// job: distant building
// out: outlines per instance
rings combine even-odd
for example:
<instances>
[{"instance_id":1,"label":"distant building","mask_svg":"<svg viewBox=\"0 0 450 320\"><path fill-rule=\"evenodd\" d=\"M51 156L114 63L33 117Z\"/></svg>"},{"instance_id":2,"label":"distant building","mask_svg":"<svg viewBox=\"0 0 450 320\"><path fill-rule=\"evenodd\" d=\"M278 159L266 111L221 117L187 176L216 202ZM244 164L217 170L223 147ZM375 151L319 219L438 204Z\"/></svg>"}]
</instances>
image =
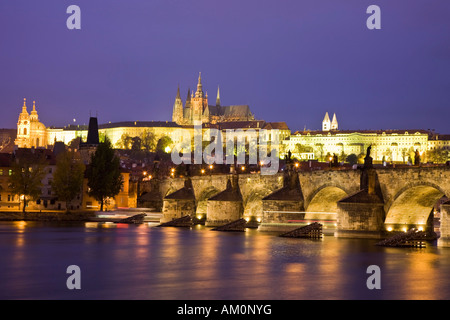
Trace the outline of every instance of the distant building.
<instances>
[{"instance_id":1,"label":"distant building","mask_svg":"<svg viewBox=\"0 0 450 320\"><path fill-rule=\"evenodd\" d=\"M290 150L293 156L297 158L306 160L317 159L323 161L329 161L329 156L335 154L342 157L352 154L358 155L365 154L368 146L372 146L371 151L371 155L374 161L382 162L383 160L387 162L407 163L411 158L414 159L414 153L416 150L423 154L431 148L442 147L446 147L450 149L450 136L448 135L433 137L429 131L420 129L396 130L339 130L336 114L334 114L331 122L327 111L322 122L322 130L309 130L297 131L288 138L283 141L284 151L286 153Z\"/></svg>"},{"instance_id":2,"label":"distant building","mask_svg":"<svg viewBox=\"0 0 450 320\"><path fill-rule=\"evenodd\" d=\"M437 149L448 150L450 151L450 135L448 134L444 135L438 134L431 136L428 142L428 150L433 150Z\"/></svg>"},{"instance_id":3,"label":"distant building","mask_svg":"<svg viewBox=\"0 0 450 320\"><path fill-rule=\"evenodd\" d=\"M338 130L338 125L337 118L335 113L333 114L333 118L330 122L330 119L327 111L322 122L322 131Z\"/></svg>"},{"instance_id":4,"label":"distant building","mask_svg":"<svg viewBox=\"0 0 450 320\"><path fill-rule=\"evenodd\" d=\"M22 109L22 111L19 115L17 126L17 136L14 144L21 148L28 148L35 147L33 148L43 147L47 147L47 133L45 125L38 120L38 114L36 110L35 101L33 101L33 109L30 114L27 112L26 99L24 99L24 103Z\"/></svg>"},{"instance_id":5,"label":"distant building","mask_svg":"<svg viewBox=\"0 0 450 320\"><path fill-rule=\"evenodd\" d=\"M27 210L60 210L65 209L65 201L59 201L52 187L53 176L56 169L56 154L52 150L46 149L40 149L20 148L10 154L0 153L0 186L3 186L0 190L0 210L22 210L23 200L20 195L14 194L12 192L9 185L9 178L12 174L13 167L12 165L16 157L24 157L31 153L39 153L44 157L45 161L44 175L42 180L41 193L38 199L27 202ZM71 209L79 209L81 204L81 194L71 202Z\"/></svg>"}]
</instances>

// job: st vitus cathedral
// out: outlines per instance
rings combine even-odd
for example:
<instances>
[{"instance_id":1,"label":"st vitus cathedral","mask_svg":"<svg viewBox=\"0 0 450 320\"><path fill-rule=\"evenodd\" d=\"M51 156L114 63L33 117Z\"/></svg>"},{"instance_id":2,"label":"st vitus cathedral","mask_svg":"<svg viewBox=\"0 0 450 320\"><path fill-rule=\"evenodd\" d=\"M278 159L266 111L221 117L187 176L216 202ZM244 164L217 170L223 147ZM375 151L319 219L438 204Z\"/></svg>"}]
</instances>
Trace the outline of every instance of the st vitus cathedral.
<instances>
[{"instance_id":1,"label":"st vitus cathedral","mask_svg":"<svg viewBox=\"0 0 450 320\"><path fill-rule=\"evenodd\" d=\"M180 125L193 125L195 122L210 123L214 124L224 122L250 121L255 119L248 105L239 105L221 106L219 87L217 91L216 104L211 106L208 102L208 94L203 92L201 77L201 72L198 79L197 89L195 93L188 90L186 101L184 107L180 94L179 86L173 108L172 121Z\"/></svg>"}]
</instances>

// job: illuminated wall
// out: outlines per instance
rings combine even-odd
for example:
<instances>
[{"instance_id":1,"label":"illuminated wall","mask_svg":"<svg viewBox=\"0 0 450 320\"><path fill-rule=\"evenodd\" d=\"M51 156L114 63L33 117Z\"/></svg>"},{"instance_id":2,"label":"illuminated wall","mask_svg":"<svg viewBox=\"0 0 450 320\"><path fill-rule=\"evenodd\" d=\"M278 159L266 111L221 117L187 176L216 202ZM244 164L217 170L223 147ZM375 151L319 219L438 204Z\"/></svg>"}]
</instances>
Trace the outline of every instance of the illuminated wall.
<instances>
[{"instance_id":1,"label":"illuminated wall","mask_svg":"<svg viewBox=\"0 0 450 320\"><path fill-rule=\"evenodd\" d=\"M290 150L294 157L302 158L297 151L297 144L310 148L315 155L316 159L322 158L329 153L339 155L343 153L346 155L353 154L358 155L362 153L365 154L368 146L372 146L371 151L372 158L376 161L382 161L383 157L386 161L403 162L407 162L410 154L416 150L420 152L425 152L428 148L428 133L425 131L399 131L388 130L384 131L367 131L343 132L339 131L331 132L298 132L287 139L283 141L285 151Z\"/></svg>"}]
</instances>

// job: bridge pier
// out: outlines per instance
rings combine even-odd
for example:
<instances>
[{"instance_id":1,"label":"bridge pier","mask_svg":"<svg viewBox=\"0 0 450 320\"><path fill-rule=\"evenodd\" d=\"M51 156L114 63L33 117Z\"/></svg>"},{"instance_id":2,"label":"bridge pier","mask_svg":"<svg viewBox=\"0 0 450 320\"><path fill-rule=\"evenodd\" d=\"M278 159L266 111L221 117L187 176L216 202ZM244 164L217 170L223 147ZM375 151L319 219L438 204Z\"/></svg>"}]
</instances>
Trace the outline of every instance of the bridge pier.
<instances>
[{"instance_id":1,"label":"bridge pier","mask_svg":"<svg viewBox=\"0 0 450 320\"><path fill-rule=\"evenodd\" d=\"M288 231L294 228L299 228L297 224L290 222L297 220L303 220L305 216L304 209L304 200L300 185L298 173L290 167L284 172L283 187L275 191L262 199L263 207L263 214L261 223L259 227L259 231Z\"/></svg>"},{"instance_id":2,"label":"bridge pier","mask_svg":"<svg viewBox=\"0 0 450 320\"><path fill-rule=\"evenodd\" d=\"M164 199L163 204L163 208L162 217L160 221L162 223L168 222L188 215L195 218L196 210L196 201L192 186L192 183L190 179L186 179L185 182L184 187L168 195Z\"/></svg>"},{"instance_id":3,"label":"bridge pier","mask_svg":"<svg viewBox=\"0 0 450 320\"><path fill-rule=\"evenodd\" d=\"M242 196L240 192L237 175L233 175L232 180L228 180L226 189L223 191L212 197L207 200L207 218L204 226L213 226L215 227L224 225L242 218L244 210Z\"/></svg>"},{"instance_id":4,"label":"bridge pier","mask_svg":"<svg viewBox=\"0 0 450 320\"><path fill-rule=\"evenodd\" d=\"M379 202L379 199L371 197L364 189L356 194L349 197L345 198L338 202L337 225L335 236L343 238L373 238L378 239L383 237L384 231L384 219L385 215L383 202Z\"/></svg>"},{"instance_id":5,"label":"bridge pier","mask_svg":"<svg viewBox=\"0 0 450 320\"><path fill-rule=\"evenodd\" d=\"M384 231L384 223L385 217L384 206L384 202L378 194L377 189L377 176L375 171L372 166L372 160L368 153L365 159L365 165L361 174L360 191L337 202L338 211L337 216L337 228L335 234L336 237L366 238L382 238Z\"/></svg>"},{"instance_id":6,"label":"bridge pier","mask_svg":"<svg viewBox=\"0 0 450 320\"><path fill-rule=\"evenodd\" d=\"M438 240L438 246L445 247L450 247L450 201L448 201L440 205L440 236Z\"/></svg>"}]
</instances>

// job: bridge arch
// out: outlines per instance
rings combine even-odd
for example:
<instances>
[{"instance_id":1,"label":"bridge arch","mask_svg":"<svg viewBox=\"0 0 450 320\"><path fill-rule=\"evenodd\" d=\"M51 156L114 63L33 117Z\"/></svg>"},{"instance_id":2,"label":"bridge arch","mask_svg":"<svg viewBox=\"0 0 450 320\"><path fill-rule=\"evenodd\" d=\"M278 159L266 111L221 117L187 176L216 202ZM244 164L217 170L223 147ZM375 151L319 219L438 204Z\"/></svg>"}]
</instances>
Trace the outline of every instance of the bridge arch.
<instances>
[{"instance_id":1,"label":"bridge arch","mask_svg":"<svg viewBox=\"0 0 450 320\"><path fill-rule=\"evenodd\" d=\"M386 217L385 220L385 227L389 230L406 230L413 227L424 228L425 230L429 218L433 211L434 204L445 195L445 191L438 185L434 183L425 181L421 181L419 182L412 182L408 183L398 190L396 194L389 200L385 206Z\"/></svg>"},{"instance_id":2,"label":"bridge arch","mask_svg":"<svg viewBox=\"0 0 450 320\"><path fill-rule=\"evenodd\" d=\"M211 186L202 190L196 200L197 200L196 214L205 215L207 214L207 200L221 191L216 188L212 186Z\"/></svg>"},{"instance_id":3,"label":"bridge arch","mask_svg":"<svg viewBox=\"0 0 450 320\"><path fill-rule=\"evenodd\" d=\"M244 218L249 218L253 217L258 219L258 217L262 219L263 213L263 206L262 199L272 192L267 190L261 188L261 189L257 188L252 190L248 194L247 196L243 198Z\"/></svg>"},{"instance_id":4,"label":"bridge arch","mask_svg":"<svg viewBox=\"0 0 450 320\"><path fill-rule=\"evenodd\" d=\"M325 184L320 187L311 194L305 202L306 206L305 207L305 219L326 219L335 220L337 211L337 202L342 199L346 197L350 194L350 191L343 188L335 184L329 183L330 184Z\"/></svg>"},{"instance_id":5,"label":"bridge arch","mask_svg":"<svg viewBox=\"0 0 450 320\"><path fill-rule=\"evenodd\" d=\"M171 186L164 192L163 197L163 198L169 195L178 190L179 189L177 189L173 186Z\"/></svg>"}]
</instances>

